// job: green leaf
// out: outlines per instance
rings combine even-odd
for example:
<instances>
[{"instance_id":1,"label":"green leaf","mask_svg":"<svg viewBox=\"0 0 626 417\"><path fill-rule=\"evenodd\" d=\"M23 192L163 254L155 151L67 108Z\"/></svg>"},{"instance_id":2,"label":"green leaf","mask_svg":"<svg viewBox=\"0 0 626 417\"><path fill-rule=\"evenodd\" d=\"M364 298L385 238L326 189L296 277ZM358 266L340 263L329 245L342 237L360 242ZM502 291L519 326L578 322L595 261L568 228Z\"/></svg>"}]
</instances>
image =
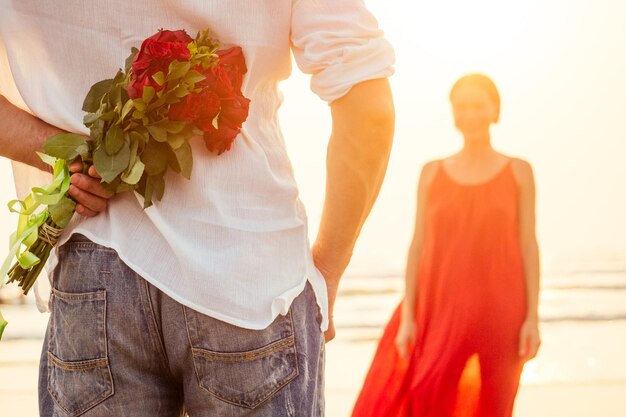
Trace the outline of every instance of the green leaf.
<instances>
[{"instance_id":1,"label":"green leaf","mask_svg":"<svg viewBox=\"0 0 626 417\"><path fill-rule=\"evenodd\" d=\"M167 167L168 159L169 145L165 143L157 142L153 140L149 140L141 156L141 159L145 165L145 170L148 175L152 176L163 173Z\"/></svg>"},{"instance_id":2,"label":"green leaf","mask_svg":"<svg viewBox=\"0 0 626 417\"><path fill-rule=\"evenodd\" d=\"M126 141L117 154L113 155L109 155L106 151L105 147L103 146L98 147L94 152L93 158L96 169L106 183L111 183L117 176L128 168L130 156L130 149L129 145Z\"/></svg>"},{"instance_id":3,"label":"green leaf","mask_svg":"<svg viewBox=\"0 0 626 417\"><path fill-rule=\"evenodd\" d=\"M122 119L126 118L126 117L134 107L134 103L133 100L129 100L131 99L127 100L122 109L121 116Z\"/></svg>"},{"instance_id":4,"label":"green leaf","mask_svg":"<svg viewBox=\"0 0 626 417\"><path fill-rule=\"evenodd\" d=\"M132 136L128 132L123 134L126 141L128 141L130 146L129 169L134 165L136 160L139 146L139 140L138 138L142 136L138 134ZM128 169L124 172L128 173L129 171Z\"/></svg>"},{"instance_id":5,"label":"green leaf","mask_svg":"<svg viewBox=\"0 0 626 417\"><path fill-rule=\"evenodd\" d=\"M198 49L195 42L190 42L188 45L188 49L190 52L190 53L192 56L196 54Z\"/></svg>"},{"instance_id":6,"label":"green leaf","mask_svg":"<svg viewBox=\"0 0 626 417\"><path fill-rule=\"evenodd\" d=\"M166 130L167 132L176 134L181 132L185 127L186 123L182 121L172 121L165 119L160 121L153 124L153 126Z\"/></svg>"},{"instance_id":7,"label":"green leaf","mask_svg":"<svg viewBox=\"0 0 626 417\"><path fill-rule=\"evenodd\" d=\"M143 90L142 99L144 103L148 104L152 100L155 95L155 90L153 87L149 86L144 86Z\"/></svg>"},{"instance_id":8,"label":"green leaf","mask_svg":"<svg viewBox=\"0 0 626 417\"><path fill-rule=\"evenodd\" d=\"M164 194L165 187L165 183L163 175L158 175L156 176L152 176L148 177L149 182L153 183L152 184L153 190L153 197L157 197L155 198L160 201L162 198Z\"/></svg>"},{"instance_id":9,"label":"green leaf","mask_svg":"<svg viewBox=\"0 0 626 417\"><path fill-rule=\"evenodd\" d=\"M163 72L161 71L160 71L152 75L152 79L158 84L160 85L164 85L166 80L165 81L165 76Z\"/></svg>"},{"instance_id":10,"label":"green leaf","mask_svg":"<svg viewBox=\"0 0 626 417\"><path fill-rule=\"evenodd\" d=\"M163 176L157 176L155 179L154 190L154 194L159 201L163 199L165 188L165 181Z\"/></svg>"},{"instance_id":11,"label":"green leaf","mask_svg":"<svg viewBox=\"0 0 626 417\"><path fill-rule=\"evenodd\" d=\"M133 99L134 106L138 111L143 112L144 112L146 107L146 103L142 100L144 99L135 99L134 101Z\"/></svg>"},{"instance_id":12,"label":"green leaf","mask_svg":"<svg viewBox=\"0 0 626 417\"><path fill-rule=\"evenodd\" d=\"M175 94L169 94L164 97L167 104L172 104L177 103L181 101Z\"/></svg>"},{"instance_id":13,"label":"green leaf","mask_svg":"<svg viewBox=\"0 0 626 417\"><path fill-rule=\"evenodd\" d=\"M113 80L114 84L116 85L120 83L124 80L125 76L121 69L118 69L118 70Z\"/></svg>"},{"instance_id":14,"label":"green leaf","mask_svg":"<svg viewBox=\"0 0 626 417\"><path fill-rule=\"evenodd\" d=\"M160 201L164 193L164 189L165 185L164 180L162 174L158 175L148 176L146 180L145 189L143 190L144 202L144 209L150 207L153 203L153 199L155 198Z\"/></svg>"},{"instance_id":15,"label":"green leaf","mask_svg":"<svg viewBox=\"0 0 626 417\"><path fill-rule=\"evenodd\" d=\"M200 73L194 70L190 70L185 76L183 80L185 82L190 83L194 83L194 84L203 80L207 78L206 77Z\"/></svg>"},{"instance_id":16,"label":"green leaf","mask_svg":"<svg viewBox=\"0 0 626 417\"><path fill-rule=\"evenodd\" d=\"M158 99L152 102L150 106L152 109L159 108L165 104L166 102L166 97L163 97L163 91L161 91L157 93L157 95Z\"/></svg>"},{"instance_id":17,"label":"green leaf","mask_svg":"<svg viewBox=\"0 0 626 417\"><path fill-rule=\"evenodd\" d=\"M155 125L151 125L146 127L151 136L157 141L159 142L163 142L167 141L167 133L166 129Z\"/></svg>"},{"instance_id":18,"label":"green leaf","mask_svg":"<svg viewBox=\"0 0 626 417\"><path fill-rule=\"evenodd\" d=\"M122 129L119 125L114 125L109 128L106 134L105 141L105 149L108 155L114 155L118 153L125 143L124 136Z\"/></svg>"},{"instance_id":19,"label":"green leaf","mask_svg":"<svg viewBox=\"0 0 626 417\"><path fill-rule=\"evenodd\" d=\"M98 145L102 144L102 140L104 135L104 122L105 121L97 119L91 126L89 130L90 130L89 136L91 136L92 141L97 145Z\"/></svg>"},{"instance_id":20,"label":"green leaf","mask_svg":"<svg viewBox=\"0 0 626 417\"><path fill-rule=\"evenodd\" d=\"M111 111L104 113L98 117L100 118L98 119L105 121L109 121L113 120L116 116L116 114L115 110L111 110Z\"/></svg>"},{"instance_id":21,"label":"green leaf","mask_svg":"<svg viewBox=\"0 0 626 417\"><path fill-rule=\"evenodd\" d=\"M169 134L168 137L168 142L172 149L174 150L180 148L185 142L185 135L181 134Z\"/></svg>"},{"instance_id":22,"label":"green leaf","mask_svg":"<svg viewBox=\"0 0 626 417\"><path fill-rule=\"evenodd\" d=\"M47 154L59 159L63 159L69 161L75 159L77 156L87 154L89 153L89 147L87 143L87 138L81 135L72 133L61 133L53 136L44 143L44 149Z\"/></svg>"},{"instance_id":23,"label":"green leaf","mask_svg":"<svg viewBox=\"0 0 626 417\"><path fill-rule=\"evenodd\" d=\"M181 173L185 178L190 179L193 166L192 148L186 140L179 148L173 150L178 165Z\"/></svg>"},{"instance_id":24,"label":"green leaf","mask_svg":"<svg viewBox=\"0 0 626 417\"><path fill-rule=\"evenodd\" d=\"M49 206L49 212L51 217L55 224L61 228L65 228L70 221L75 211L76 202L67 197L63 197L57 204Z\"/></svg>"},{"instance_id":25,"label":"green leaf","mask_svg":"<svg viewBox=\"0 0 626 417\"><path fill-rule=\"evenodd\" d=\"M101 185L109 194L114 195L116 194L117 190L117 189L121 183L119 178L116 178L112 183L102 182Z\"/></svg>"},{"instance_id":26,"label":"green leaf","mask_svg":"<svg viewBox=\"0 0 626 417\"><path fill-rule=\"evenodd\" d=\"M83 118L83 124L87 126L91 125L93 123L100 118L101 115L100 112L95 112L97 113L87 113Z\"/></svg>"},{"instance_id":27,"label":"green leaf","mask_svg":"<svg viewBox=\"0 0 626 417\"><path fill-rule=\"evenodd\" d=\"M178 98L182 98L188 95L189 93L189 91L187 87L183 85L181 85L174 90L174 95Z\"/></svg>"},{"instance_id":28,"label":"green leaf","mask_svg":"<svg viewBox=\"0 0 626 417\"><path fill-rule=\"evenodd\" d=\"M54 167L57 159L51 156L44 153L38 152L36 152L36 153L41 160L47 165Z\"/></svg>"},{"instance_id":29,"label":"green leaf","mask_svg":"<svg viewBox=\"0 0 626 417\"><path fill-rule=\"evenodd\" d=\"M114 194L116 194L132 190L136 187L134 185L130 185L123 182L120 182L115 188Z\"/></svg>"},{"instance_id":30,"label":"green leaf","mask_svg":"<svg viewBox=\"0 0 626 417\"><path fill-rule=\"evenodd\" d=\"M133 61L138 52L138 50L136 47L132 47L131 49L131 53L127 58L125 61L125 72L128 73L131 67Z\"/></svg>"},{"instance_id":31,"label":"green leaf","mask_svg":"<svg viewBox=\"0 0 626 417\"><path fill-rule=\"evenodd\" d=\"M131 145L131 151L132 149L132 145L135 141L138 145L138 149L143 149L145 145L149 139L149 135L147 131L148 130L143 130L143 132L142 133L139 129L137 130L132 130L129 132L129 136Z\"/></svg>"},{"instance_id":32,"label":"green leaf","mask_svg":"<svg viewBox=\"0 0 626 417\"><path fill-rule=\"evenodd\" d=\"M180 78L187 74L190 68L191 62L187 61L180 62L176 60L170 63L168 71L167 80L172 80Z\"/></svg>"},{"instance_id":33,"label":"green leaf","mask_svg":"<svg viewBox=\"0 0 626 417\"><path fill-rule=\"evenodd\" d=\"M136 159L136 160L129 174L122 173L121 177L122 181L128 184L132 185L136 185L140 180L145 168L145 166L140 159Z\"/></svg>"},{"instance_id":34,"label":"green leaf","mask_svg":"<svg viewBox=\"0 0 626 417\"><path fill-rule=\"evenodd\" d=\"M112 88L114 80L112 79L107 79L96 83L90 89L83 103L82 109L83 111L92 113L97 111L100 106L100 103L104 95Z\"/></svg>"},{"instance_id":35,"label":"green leaf","mask_svg":"<svg viewBox=\"0 0 626 417\"><path fill-rule=\"evenodd\" d=\"M114 80L114 86L108 95L107 95L110 108L116 108L118 104L122 102L122 93L121 95L122 90L118 83L122 81L123 77L120 76L120 71ZM120 107L121 109L121 104Z\"/></svg>"}]
</instances>

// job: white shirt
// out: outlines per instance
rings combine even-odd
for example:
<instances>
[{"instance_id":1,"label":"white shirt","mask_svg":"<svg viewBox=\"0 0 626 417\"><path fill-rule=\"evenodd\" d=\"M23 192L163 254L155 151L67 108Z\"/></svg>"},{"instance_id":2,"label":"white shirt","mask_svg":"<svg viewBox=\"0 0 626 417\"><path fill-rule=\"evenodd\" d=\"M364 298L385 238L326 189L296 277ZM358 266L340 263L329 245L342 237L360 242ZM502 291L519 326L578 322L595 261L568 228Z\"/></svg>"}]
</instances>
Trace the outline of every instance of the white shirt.
<instances>
[{"instance_id":1,"label":"white shirt","mask_svg":"<svg viewBox=\"0 0 626 417\"><path fill-rule=\"evenodd\" d=\"M0 36L10 67L13 82L29 111L48 123L73 132L89 134L82 122L81 104L91 84L113 76L131 50L159 29L184 29L192 36L210 26L224 47L242 46L248 68L241 90L251 101L249 116L231 150L219 156L209 153L199 138L192 140L194 163L191 181L171 172L166 175L165 197L144 211L141 197L133 193L122 193L111 200L107 211L91 219L76 215L64 234L60 245L74 233L82 233L95 242L113 248L130 268L174 299L195 310L240 327L255 329L266 328L278 314L286 314L293 299L302 291L307 280L313 285L323 317L322 330L328 326L325 280L313 264L307 234L307 218L299 196L276 113L283 100L277 84L291 75L291 50L300 69L311 76L311 89L324 100L331 101L345 95L356 82L391 76L395 54L361 0L202 0L164 1L147 0L77 1L0 0ZM48 271L54 270L57 260L53 252ZM0 92L11 92L6 81Z\"/></svg>"}]
</instances>

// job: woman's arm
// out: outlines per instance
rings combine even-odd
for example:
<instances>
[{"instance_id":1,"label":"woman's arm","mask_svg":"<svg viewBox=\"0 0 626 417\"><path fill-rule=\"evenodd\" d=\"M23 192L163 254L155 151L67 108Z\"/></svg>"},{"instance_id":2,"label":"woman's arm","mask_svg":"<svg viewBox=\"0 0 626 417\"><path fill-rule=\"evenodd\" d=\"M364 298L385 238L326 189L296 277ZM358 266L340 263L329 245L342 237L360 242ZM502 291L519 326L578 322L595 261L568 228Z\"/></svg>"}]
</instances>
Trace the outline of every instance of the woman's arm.
<instances>
[{"instance_id":1,"label":"woman's arm","mask_svg":"<svg viewBox=\"0 0 626 417\"><path fill-rule=\"evenodd\" d=\"M539 322L538 307L540 279L540 268L539 253L535 230L535 183L532 168L528 162L520 160L514 160L513 168L519 186L519 236L524 268L527 305L526 319L520 331L520 339L519 354L527 360L531 359L536 356L541 342L538 327Z\"/></svg>"}]
</instances>

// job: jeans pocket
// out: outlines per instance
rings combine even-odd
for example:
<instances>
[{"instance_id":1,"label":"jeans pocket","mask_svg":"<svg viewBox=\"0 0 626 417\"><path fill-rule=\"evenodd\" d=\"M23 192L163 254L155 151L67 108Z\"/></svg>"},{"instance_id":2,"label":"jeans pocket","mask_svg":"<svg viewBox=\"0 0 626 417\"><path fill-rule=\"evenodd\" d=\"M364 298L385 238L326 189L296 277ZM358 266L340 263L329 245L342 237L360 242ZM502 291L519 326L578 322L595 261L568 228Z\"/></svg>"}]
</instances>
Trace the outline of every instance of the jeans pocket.
<instances>
[{"instance_id":1,"label":"jeans pocket","mask_svg":"<svg viewBox=\"0 0 626 417\"><path fill-rule=\"evenodd\" d=\"M52 306L52 313L50 321L50 334L48 346L48 390L58 406L70 416L78 416L113 395L114 389L107 353L106 328L106 291L102 290L86 293L67 293L53 289Z\"/></svg>"},{"instance_id":2,"label":"jeans pocket","mask_svg":"<svg viewBox=\"0 0 626 417\"><path fill-rule=\"evenodd\" d=\"M186 323L192 350L194 366L199 385L214 397L231 404L251 409L265 402L299 374L297 360L296 346L291 311L285 316L279 315L271 325L262 330L253 330L237 327L202 314L194 310L184 307Z\"/></svg>"}]
</instances>

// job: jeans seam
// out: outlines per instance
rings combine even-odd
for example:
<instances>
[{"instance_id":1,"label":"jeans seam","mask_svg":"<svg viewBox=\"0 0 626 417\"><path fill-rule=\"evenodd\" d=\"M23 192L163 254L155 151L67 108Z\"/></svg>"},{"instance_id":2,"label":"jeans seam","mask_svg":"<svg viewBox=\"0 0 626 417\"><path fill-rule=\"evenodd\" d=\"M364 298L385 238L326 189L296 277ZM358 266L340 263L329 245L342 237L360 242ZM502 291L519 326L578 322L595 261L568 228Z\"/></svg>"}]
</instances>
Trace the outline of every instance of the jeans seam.
<instances>
[{"instance_id":1,"label":"jeans seam","mask_svg":"<svg viewBox=\"0 0 626 417\"><path fill-rule=\"evenodd\" d=\"M97 290L92 292L76 293L69 293L61 291L53 287L51 290L55 297L59 298L67 302L72 301L105 301L105 308L106 306L106 290L102 289Z\"/></svg>"},{"instance_id":2,"label":"jeans seam","mask_svg":"<svg viewBox=\"0 0 626 417\"><path fill-rule=\"evenodd\" d=\"M103 394L100 398L96 398L82 407L76 412L71 412L64 407L60 405L61 402L57 395L48 387L48 391L51 396L56 400L55 404L64 411L71 417L75 417L80 415L87 411L108 398L114 395L114 386L111 382L111 393L107 395ZM109 372L110 375L110 369Z\"/></svg>"},{"instance_id":3,"label":"jeans seam","mask_svg":"<svg viewBox=\"0 0 626 417\"><path fill-rule=\"evenodd\" d=\"M246 362L264 358L283 348L295 346L295 339L293 334L286 338L280 339L268 345L251 351L243 352L224 353L211 351L206 349L192 347L192 353L196 356L201 356L215 362Z\"/></svg>"},{"instance_id":4,"label":"jeans seam","mask_svg":"<svg viewBox=\"0 0 626 417\"><path fill-rule=\"evenodd\" d=\"M150 332L154 342L157 346L164 364L166 371L172 378L173 376L170 367L169 360L165 349L163 337L158 327L154 310L151 297L150 297L148 281L135 274L137 278L144 282L145 295L146 295L152 321L156 334Z\"/></svg>"},{"instance_id":5,"label":"jeans seam","mask_svg":"<svg viewBox=\"0 0 626 417\"><path fill-rule=\"evenodd\" d=\"M108 366L109 364L108 358L101 358L89 360L70 362L63 361L59 358L55 356L52 352L48 351L48 358L54 365L60 369L70 371L84 371Z\"/></svg>"},{"instance_id":6,"label":"jeans seam","mask_svg":"<svg viewBox=\"0 0 626 417\"><path fill-rule=\"evenodd\" d=\"M185 323L185 332L186 330L191 356L190 358L194 368L194 374L195 374L198 386L204 389L201 383L201 381L196 363L193 357L193 345L191 339L189 327L189 321L187 316L187 312L184 305L180 304L182 310ZM211 393L214 395L216 394Z\"/></svg>"},{"instance_id":7,"label":"jeans seam","mask_svg":"<svg viewBox=\"0 0 626 417\"><path fill-rule=\"evenodd\" d=\"M63 244L59 249L66 248L70 248L89 249L108 252L117 252L113 249L93 242L76 242L68 241Z\"/></svg>"}]
</instances>

